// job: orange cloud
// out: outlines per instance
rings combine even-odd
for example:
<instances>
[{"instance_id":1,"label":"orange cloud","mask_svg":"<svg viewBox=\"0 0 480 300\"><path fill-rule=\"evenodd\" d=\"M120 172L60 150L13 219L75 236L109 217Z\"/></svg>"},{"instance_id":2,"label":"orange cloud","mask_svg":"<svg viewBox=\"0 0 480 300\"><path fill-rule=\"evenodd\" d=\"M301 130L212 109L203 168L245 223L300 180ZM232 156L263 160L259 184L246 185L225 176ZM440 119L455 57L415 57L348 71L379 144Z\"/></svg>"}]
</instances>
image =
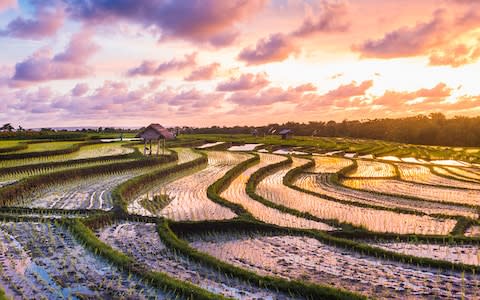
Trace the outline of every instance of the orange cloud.
<instances>
[{"instance_id":1,"label":"orange cloud","mask_svg":"<svg viewBox=\"0 0 480 300\"><path fill-rule=\"evenodd\" d=\"M425 98L422 103L431 103L433 102L438 103L444 101L446 97L448 97L451 95L452 89L448 87L445 83L439 83L434 87L430 89L424 88L411 92L399 92L387 90L382 96L373 99L372 104L376 105L380 105L391 108L398 108L406 105L407 102L421 98ZM415 106L420 104L411 104Z\"/></svg>"},{"instance_id":2,"label":"orange cloud","mask_svg":"<svg viewBox=\"0 0 480 300\"><path fill-rule=\"evenodd\" d=\"M270 83L265 73L253 74L243 74L239 77L235 78L231 78L227 81L219 83L216 89L218 91L229 92L233 91L250 90L258 90L266 86Z\"/></svg>"},{"instance_id":3,"label":"orange cloud","mask_svg":"<svg viewBox=\"0 0 480 300\"><path fill-rule=\"evenodd\" d=\"M191 81L208 80L212 79L215 75L220 65L219 63L213 63L206 66L203 66L196 69L192 71L190 75L186 77L185 78L186 81Z\"/></svg>"},{"instance_id":4,"label":"orange cloud","mask_svg":"<svg viewBox=\"0 0 480 300\"><path fill-rule=\"evenodd\" d=\"M195 52L190 54L185 55L183 59L172 59L169 61L159 64L153 61L143 61L141 65L132 69L128 70L127 75L130 76L138 76L136 75L145 76L154 76L159 75L175 70L180 70L196 65L196 59L197 53Z\"/></svg>"},{"instance_id":5,"label":"orange cloud","mask_svg":"<svg viewBox=\"0 0 480 300\"><path fill-rule=\"evenodd\" d=\"M457 46L443 50L434 51L429 58L429 65L434 66L444 66L446 65L454 67L459 67L463 65L474 63L480 58L480 44L471 46L468 46L464 44L459 44Z\"/></svg>"}]
</instances>

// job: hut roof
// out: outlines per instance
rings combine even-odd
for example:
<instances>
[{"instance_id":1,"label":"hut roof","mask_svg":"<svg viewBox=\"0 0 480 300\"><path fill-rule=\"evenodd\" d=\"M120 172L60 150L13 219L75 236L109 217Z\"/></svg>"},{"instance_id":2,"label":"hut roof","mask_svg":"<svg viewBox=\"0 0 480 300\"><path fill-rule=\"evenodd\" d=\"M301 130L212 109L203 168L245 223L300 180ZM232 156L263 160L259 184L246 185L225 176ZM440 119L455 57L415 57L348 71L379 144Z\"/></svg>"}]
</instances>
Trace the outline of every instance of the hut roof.
<instances>
[{"instance_id":1,"label":"hut roof","mask_svg":"<svg viewBox=\"0 0 480 300\"><path fill-rule=\"evenodd\" d=\"M165 128L159 124L150 124L150 125L137 135L138 136L135 137L152 139L152 134L154 135L154 139L162 138L165 139L174 139L175 137L172 133Z\"/></svg>"},{"instance_id":2,"label":"hut roof","mask_svg":"<svg viewBox=\"0 0 480 300\"><path fill-rule=\"evenodd\" d=\"M294 132L293 131L289 129L284 129L279 132L277 133L280 135L290 134Z\"/></svg>"}]
</instances>

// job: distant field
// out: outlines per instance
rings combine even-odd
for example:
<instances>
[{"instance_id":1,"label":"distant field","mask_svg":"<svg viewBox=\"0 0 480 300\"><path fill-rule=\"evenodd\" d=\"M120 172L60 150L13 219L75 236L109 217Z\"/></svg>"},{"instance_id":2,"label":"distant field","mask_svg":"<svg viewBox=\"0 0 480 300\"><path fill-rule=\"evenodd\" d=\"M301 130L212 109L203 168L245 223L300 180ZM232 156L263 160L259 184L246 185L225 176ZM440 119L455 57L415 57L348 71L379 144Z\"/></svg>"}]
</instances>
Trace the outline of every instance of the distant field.
<instances>
[{"instance_id":1,"label":"distant field","mask_svg":"<svg viewBox=\"0 0 480 300\"><path fill-rule=\"evenodd\" d=\"M293 136L292 138L283 141L279 136L273 135L269 135L265 137L255 137L251 135L240 134L236 135L212 134L182 134L177 138L186 140L199 139L209 141L220 141L238 143L259 143L271 145L310 148L311 151L315 151L330 150L328 151L341 150L347 152L354 152L362 155L367 154L372 154L378 156L412 157L431 160L446 159L456 159L460 160L480 162L480 148L456 147L450 147L419 145L404 144L400 143L376 140L341 138L319 137Z\"/></svg>"}]
</instances>

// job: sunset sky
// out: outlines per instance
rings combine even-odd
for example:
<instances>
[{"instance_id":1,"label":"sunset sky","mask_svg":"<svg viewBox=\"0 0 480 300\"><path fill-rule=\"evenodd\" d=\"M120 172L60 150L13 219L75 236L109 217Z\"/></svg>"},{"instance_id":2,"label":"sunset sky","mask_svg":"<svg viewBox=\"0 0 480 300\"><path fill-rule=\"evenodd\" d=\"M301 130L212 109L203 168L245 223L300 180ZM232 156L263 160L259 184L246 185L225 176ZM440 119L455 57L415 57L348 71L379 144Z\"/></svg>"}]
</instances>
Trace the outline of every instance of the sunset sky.
<instances>
[{"instance_id":1,"label":"sunset sky","mask_svg":"<svg viewBox=\"0 0 480 300\"><path fill-rule=\"evenodd\" d=\"M10 122L25 127L84 126L141 126L154 121L166 126L259 125L274 122L344 120L408 116L422 113L441 112L450 117L457 115L480 116L480 0L314 0L310 1L290 0L82 0L0 0L0 123Z\"/></svg>"}]
</instances>

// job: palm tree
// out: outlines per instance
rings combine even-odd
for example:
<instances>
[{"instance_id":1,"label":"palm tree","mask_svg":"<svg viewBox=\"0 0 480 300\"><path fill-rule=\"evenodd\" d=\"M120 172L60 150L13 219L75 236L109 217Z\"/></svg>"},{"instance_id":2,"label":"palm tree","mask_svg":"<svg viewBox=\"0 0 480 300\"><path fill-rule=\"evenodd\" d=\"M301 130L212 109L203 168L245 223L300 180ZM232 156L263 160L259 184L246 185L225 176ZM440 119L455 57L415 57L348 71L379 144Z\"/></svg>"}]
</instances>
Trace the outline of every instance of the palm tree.
<instances>
[{"instance_id":1,"label":"palm tree","mask_svg":"<svg viewBox=\"0 0 480 300\"><path fill-rule=\"evenodd\" d=\"M0 130L4 131L8 131L10 132L14 130L14 127L10 124L12 123L7 123L3 125L0 129Z\"/></svg>"}]
</instances>

